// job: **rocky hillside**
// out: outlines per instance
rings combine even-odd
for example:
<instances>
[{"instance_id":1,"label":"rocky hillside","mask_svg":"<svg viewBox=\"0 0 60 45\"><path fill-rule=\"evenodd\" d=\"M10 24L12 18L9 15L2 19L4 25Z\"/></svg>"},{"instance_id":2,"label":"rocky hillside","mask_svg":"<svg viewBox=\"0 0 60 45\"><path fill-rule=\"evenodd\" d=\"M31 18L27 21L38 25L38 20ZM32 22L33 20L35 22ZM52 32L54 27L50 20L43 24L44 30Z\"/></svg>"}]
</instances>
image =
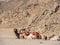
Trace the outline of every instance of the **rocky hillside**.
<instances>
[{"instance_id":1,"label":"rocky hillside","mask_svg":"<svg viewBox=\"0 0 60 45\"><path fill-rule=\"evenodd\" d=\"M0 28L20 28L20 29L24 28L28 28L31 29L29 30L40 31L41 34L48 35L57 34L55 35L60 35L60 0L9 0L8 2L2 1L0 1Z\"/></svg>"}]
</instances>

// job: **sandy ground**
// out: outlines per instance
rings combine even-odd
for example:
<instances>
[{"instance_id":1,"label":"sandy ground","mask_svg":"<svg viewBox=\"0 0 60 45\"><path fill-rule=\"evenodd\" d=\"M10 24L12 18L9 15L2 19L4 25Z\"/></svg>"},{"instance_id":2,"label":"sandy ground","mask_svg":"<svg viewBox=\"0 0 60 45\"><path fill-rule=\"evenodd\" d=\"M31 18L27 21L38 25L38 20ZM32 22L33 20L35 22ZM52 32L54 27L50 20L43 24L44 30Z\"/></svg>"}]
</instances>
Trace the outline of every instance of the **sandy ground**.
<instances>
[{"instance_id":1,"label":"sandy ground","mask_svg":"<svg viewBox=\"0 0 60 45\"><path fill-rule=\"evenodd\" d=\"M0 28L0 39L15 39L16 37L14 33L14 32L13 28Z\"/></svg>"},{"instance_id":2,"label":"sandy ground","mask_svg":"<svg viewBox=\"0 0 60 45\"><path fill-rule=\"evenodd\" d=\"M0 39L0 45L60 45L60 41L50 41L38 40L25 40L13 39L14 40L8 39Z\"/></svg>"}]
</instances>

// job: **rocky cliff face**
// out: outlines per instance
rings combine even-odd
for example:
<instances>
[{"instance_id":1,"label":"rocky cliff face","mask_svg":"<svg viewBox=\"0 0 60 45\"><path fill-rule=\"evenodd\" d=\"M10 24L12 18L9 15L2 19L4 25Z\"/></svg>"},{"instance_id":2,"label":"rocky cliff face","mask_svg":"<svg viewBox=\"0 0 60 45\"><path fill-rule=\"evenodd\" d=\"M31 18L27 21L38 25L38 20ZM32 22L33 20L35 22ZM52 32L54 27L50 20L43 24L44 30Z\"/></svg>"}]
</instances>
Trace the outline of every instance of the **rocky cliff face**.
<instances>
[{"instance_id":1,"label":"rocky cliff face","mask_svg":"<svg viewBox=\"0 0 60 45\"><path fill-rule=\"evenodd\" d=\"M1 1L0 4L0 28L29 28L30 30L39 31L40 31L41 34L49 35L50 33L50 35L54 34L59 35L60 34L59 30L60 32L60 0L11 0L7 2Z\"/></svg>"}]
</instances>

